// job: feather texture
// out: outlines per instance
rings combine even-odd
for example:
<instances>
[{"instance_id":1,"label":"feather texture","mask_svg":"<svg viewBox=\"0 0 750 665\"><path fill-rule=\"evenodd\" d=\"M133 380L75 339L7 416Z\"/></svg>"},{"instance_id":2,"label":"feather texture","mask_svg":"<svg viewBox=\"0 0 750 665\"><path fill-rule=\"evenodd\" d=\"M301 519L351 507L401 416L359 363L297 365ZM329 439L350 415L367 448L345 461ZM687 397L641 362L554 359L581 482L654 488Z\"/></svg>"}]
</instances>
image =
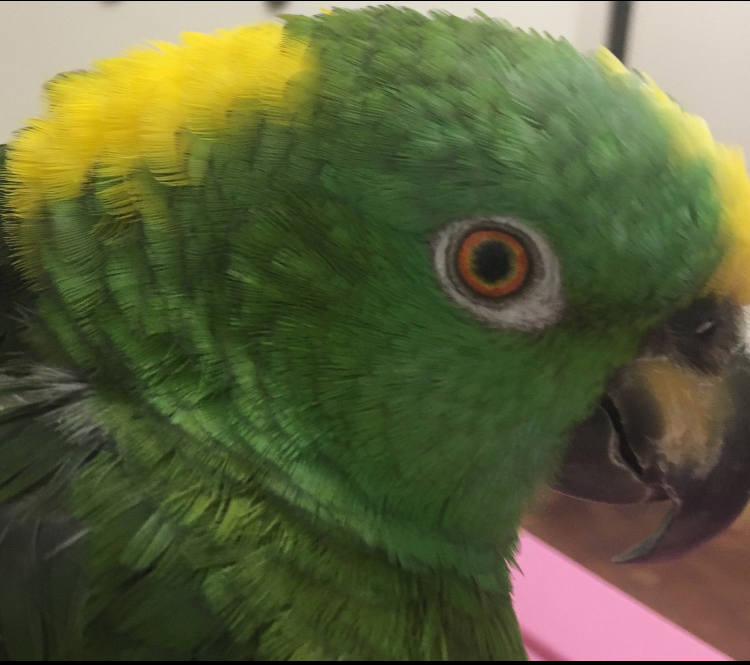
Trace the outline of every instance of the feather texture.
<instances>
[{"instance_id":1,"label":"feather texture","mask_svg":"<svg viewBox=\"0 0 750 665\"><path fill-rule=\"evenodd\" d=\"M125 55L50 83L46 115L16 136L0 169L4 237L12 246L17 274L5 245L0 245L1 320L6 330L0 382L0 638L10 658L173 659L518 659L525 655L510 598L509 576L521 513L539 480L551 474L570 429L587 415L613 371L635 355L645 333L699 293L724 257L725 206L711 154L675 154L684 134L637 77L619 77L560 41L518 31L480 15L473 20L382 8L287 19L286 25L246 28ZM430 261L430 239L450 222L502 214L514 217L545 237L561 266L565 308L558 323L532 335L516 330L489 331L443 294Z\"/></svg>"}]
</instances>

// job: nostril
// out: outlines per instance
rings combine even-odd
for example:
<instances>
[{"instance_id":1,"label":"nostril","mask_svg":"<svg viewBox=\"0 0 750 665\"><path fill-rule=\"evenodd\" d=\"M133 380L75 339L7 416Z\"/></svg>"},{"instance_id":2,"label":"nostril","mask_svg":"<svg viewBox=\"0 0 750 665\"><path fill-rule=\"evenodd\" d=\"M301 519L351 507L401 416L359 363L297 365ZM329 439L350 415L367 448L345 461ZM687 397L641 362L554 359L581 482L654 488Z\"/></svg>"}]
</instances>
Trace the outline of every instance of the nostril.
<instances>
[{"instance_id":1,"label":"nostril","mask_svg":"<svg viewBox=\"0 0 750 665\"><path fill-rule=\"evenodd\" d=\"M704 298L675 314L664 328L665 334L662 352L677 361L682 361L704 373L714 375L721 373L724 369L739 340L740 327L737 307L727 301Z\"/></svg>"}]
</instances>

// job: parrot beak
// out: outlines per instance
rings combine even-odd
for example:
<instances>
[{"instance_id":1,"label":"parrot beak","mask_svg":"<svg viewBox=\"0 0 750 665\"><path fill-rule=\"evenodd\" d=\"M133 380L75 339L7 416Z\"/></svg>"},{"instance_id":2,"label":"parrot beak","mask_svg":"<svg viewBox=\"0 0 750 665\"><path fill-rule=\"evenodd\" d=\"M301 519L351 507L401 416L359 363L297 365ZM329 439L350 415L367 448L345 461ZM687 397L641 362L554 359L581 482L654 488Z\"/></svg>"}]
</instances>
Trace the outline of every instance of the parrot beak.
<instances>
[{"instance_id":1,"label":"parrot beak","mask_svg":"<svg viewBox=\"0 0 750 665\"><path fill-rule=\"evenodd\" d=\"M570 496L605 503L635 503L668 500L673 504L657 531L637 546L615 558L615 562L661 562L690 552L723 531L740 515L750 496L750 360L740 342L741 308L705 298L675 315L665 326L650 337L642 356L616 374L594 414L574 431L555 489Z\"/></svg>"}]
</instances>

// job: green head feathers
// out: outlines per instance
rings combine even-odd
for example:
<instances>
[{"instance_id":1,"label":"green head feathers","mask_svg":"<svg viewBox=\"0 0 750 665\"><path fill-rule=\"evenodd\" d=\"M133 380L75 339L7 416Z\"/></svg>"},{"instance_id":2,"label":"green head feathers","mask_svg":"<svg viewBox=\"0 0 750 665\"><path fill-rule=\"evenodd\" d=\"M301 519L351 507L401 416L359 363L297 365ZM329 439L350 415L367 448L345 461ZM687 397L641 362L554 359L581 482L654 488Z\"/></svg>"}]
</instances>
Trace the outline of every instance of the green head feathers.
<instances>
[{"instance_id":1,"label":"green head feathers","mask_svg":"<svg viewBox=\"0 0 750 665\"><path fill-rule=\"evenodd\" d=\"M101 390L99 417L134 458L151 459L118 405L129 404L184 431L184 462L253 482L385 549L408 566L445 564L485 580L499 556L510 557L521 512L538 478L551 470L570 429L590 411L613 369L635 355L645 331L696 296L719 265L725 246L724 208L712 157L680 153L679 128L639 77L618 75L561 41L522 32L481 16L471 20L383 8L304 18L207 37L187 36L185 46L138 52L52 83L47 116L20 134L10 147L8 200L13 216L9 228L20 265L37 286L43 326L32 331L40 350L88 375ZM516 275L522 283L498 297L475 290L466 269L494 288ZM490 235L472 237L479 254L463 245L475 231Z\"/></svg>"}]
</instances>

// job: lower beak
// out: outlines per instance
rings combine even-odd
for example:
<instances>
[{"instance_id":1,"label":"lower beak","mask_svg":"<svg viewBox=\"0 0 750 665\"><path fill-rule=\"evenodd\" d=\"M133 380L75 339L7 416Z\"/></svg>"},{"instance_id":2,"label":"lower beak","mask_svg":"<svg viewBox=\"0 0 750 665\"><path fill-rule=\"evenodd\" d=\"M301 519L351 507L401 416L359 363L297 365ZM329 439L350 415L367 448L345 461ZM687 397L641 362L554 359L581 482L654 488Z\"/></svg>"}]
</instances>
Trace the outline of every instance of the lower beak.
<instances>
[{"instance_id":1,"label":"lower beak","mask_svg":"<svg viewBox=\"0 0 750 665\"><path fill-rule=\"evenodd\" d=\"M700 368L671 349L660 348L660 354L649 353L625 368L615 378L594 414L576 429L554 489L571 496L606 503L634 503L667 500L672 501L672 507L655 533L634 548L615 558L616 562L657 562L672 559L692 551L728 527L741 513L750 495L750 360L743 350L728 351L720 367Z\"/></svg>"}]
</instances>

